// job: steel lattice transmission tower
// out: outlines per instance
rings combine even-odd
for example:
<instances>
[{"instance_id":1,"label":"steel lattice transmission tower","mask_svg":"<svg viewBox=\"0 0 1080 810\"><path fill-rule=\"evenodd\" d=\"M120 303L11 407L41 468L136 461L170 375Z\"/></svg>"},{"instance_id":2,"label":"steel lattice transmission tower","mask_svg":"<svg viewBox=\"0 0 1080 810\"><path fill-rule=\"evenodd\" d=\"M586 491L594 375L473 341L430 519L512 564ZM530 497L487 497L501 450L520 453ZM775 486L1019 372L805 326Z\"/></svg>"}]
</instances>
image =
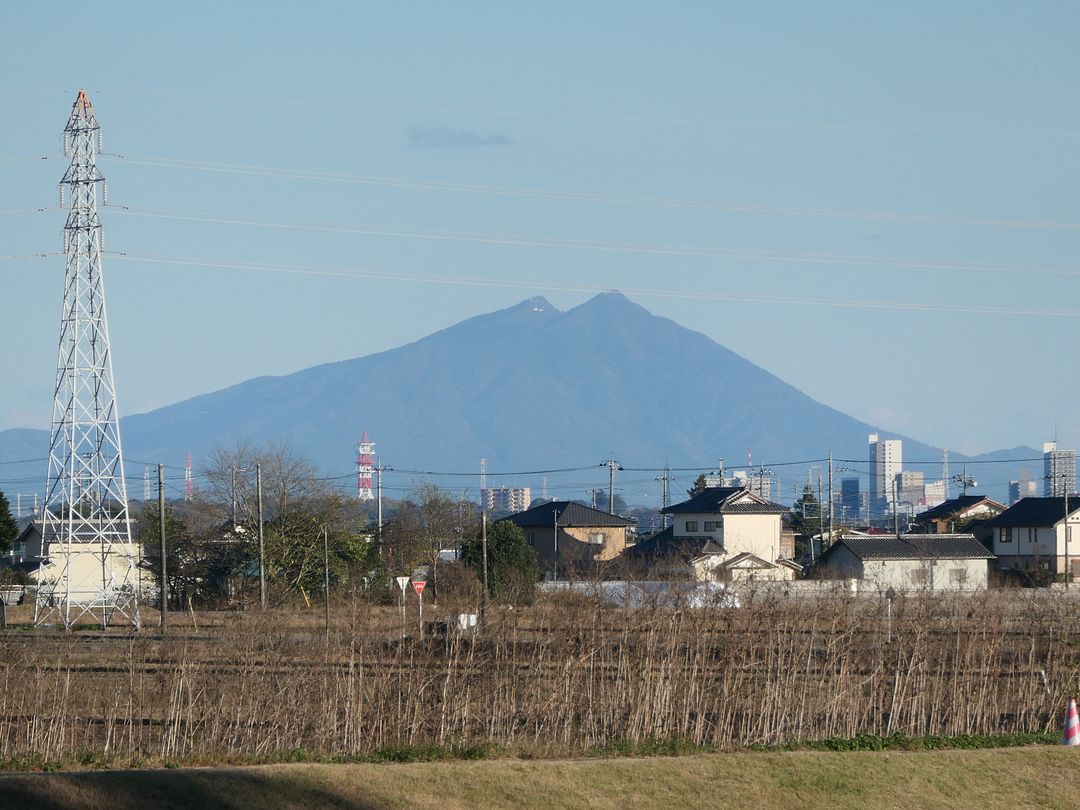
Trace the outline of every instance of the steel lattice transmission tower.
<instances>
[{"instance_id":1,"label":"steel lattice transmission tower","mask_svg":"<svg viewBox=\"0 0 1080 810\"><path fill-rule=\"evenodd\" d=\"M105 185L95 160L101 141L100 130L87 94L80 90L64 131L64 153L72 158L60 186L61 207L66 189L70 195L70 209L64 229L66 269L51 430L48 477L42 519L43 544L34 622L62 621L66 629L85 615L99 617L103 625L111 624L118 614L137 628L139 624L137 549L132 543L102 273L102 229L97 210L98 187Z\"/></svg>"}]
</instances>

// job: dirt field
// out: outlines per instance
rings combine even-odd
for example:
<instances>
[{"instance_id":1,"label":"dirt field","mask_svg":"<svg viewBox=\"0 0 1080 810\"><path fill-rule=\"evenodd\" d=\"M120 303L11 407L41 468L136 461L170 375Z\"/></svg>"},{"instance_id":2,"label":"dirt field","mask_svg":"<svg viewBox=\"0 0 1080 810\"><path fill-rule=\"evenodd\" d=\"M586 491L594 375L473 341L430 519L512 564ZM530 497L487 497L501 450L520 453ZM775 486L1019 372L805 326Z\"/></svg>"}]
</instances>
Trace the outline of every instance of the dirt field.
<instances>
[{"instance_id":1,"label":"dirt field","mask_svg":"<svg viewBox=\"0 0 1080 810\"><path fill-rule=\"evenodd\" d=\"M691 807L696 808L851 808L977 808L981 810L1011 810L1015 808L1075 808L1080 802L1080 751L1051 747L992 750L883 753L739 753L668 758L541 761L506 760L410 764L288 765L224 769L191 769L43 774L0 774L0 800L6 806L26 808L250 808L254 807L455 808L488 807L563 808Z\"/></svg>"}]
</instances>

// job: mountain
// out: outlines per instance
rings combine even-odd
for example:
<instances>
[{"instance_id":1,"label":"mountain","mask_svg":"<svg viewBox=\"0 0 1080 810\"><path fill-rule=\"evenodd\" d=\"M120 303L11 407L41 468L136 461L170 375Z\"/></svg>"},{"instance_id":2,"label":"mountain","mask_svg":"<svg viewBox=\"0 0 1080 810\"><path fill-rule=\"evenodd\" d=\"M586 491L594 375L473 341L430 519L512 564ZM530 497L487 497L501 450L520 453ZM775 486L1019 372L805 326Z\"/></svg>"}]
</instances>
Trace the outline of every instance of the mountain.
<instances>
[{"instance_id":1,"label":"mountain","mask_svg":"<svg viewBox=\"0 0 1080 810\"><path fill-rule=\"evenodd\" d=\"M481 456L488 459L491 483L517 483L497 473L599 464L613 452L624 467L710 466L725 458L729 467L743 464L750 447L756 465L822 458L830 449L836 458L866 462L868 432L897 437L820 403L709 338L651 313L617 293L604 293L567 312L559 311L543 298L532 298L510 308L475 317L402 347L372 355L314 367L285 376L258 378L122 421L125 456L136 465L161 461L175 465L190 451L199 464L215 446L234 446L237 441L289 443L330 474L346 474L352 469L355 442L363 430L373 435L382 461L400 470L476 470ZM0 461L44 457L48 448L44 431L0 431ZM939 460L942 451L902 436L905 459ZM776 469L787 482L805 480L805 465ZM793 482L775 496L788 502L794 498ZM939 477L939 468L926 469L927 480ZM1034 457L1035 451L1022 447L1022 458Z\"/></svg>"}]
</instances>

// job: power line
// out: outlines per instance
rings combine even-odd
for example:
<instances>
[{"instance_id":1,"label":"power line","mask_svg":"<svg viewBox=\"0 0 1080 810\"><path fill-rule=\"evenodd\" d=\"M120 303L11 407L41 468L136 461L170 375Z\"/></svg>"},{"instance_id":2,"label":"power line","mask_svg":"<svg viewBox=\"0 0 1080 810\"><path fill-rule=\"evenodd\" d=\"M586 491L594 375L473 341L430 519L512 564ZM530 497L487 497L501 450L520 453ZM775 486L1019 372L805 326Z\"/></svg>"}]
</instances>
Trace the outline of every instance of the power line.
<instances>
[{"instance_id":1,"label":"power line","mask_svg":"<svg viewBox=\"0 0 1080 810\"><path fill-rule=\"evenodd\" d=\"M794 207L684 199L643 195L623 195L589 192L576 192L519 187L453 183L360 175L300 169L296 170L238 164L197 161L159 156L130 156L114 154L105 156L134 165L301 180L358 184L417 190L441 191L528 198L712 210L730 212L793 216L802 216L957 225L1063 230L1080 230L1080 223L996 218L944 216L926 214L840 209Z\"/></svg>"},{"instance_id":2,"label":"power line","mask_svg":"<svg viewBox=\"0 0 1080 810\"><path fill-rule=\"evenodd\" d=\"M518 110L461 106L401 105L384 105L351 103L340 100L328 101L300 99L217 96L152 92L95 90L96 94L107 96L145 97L233 104L246 103L264 107L284 105L383 112L398 112L452 114L534 119L577 120L601 122L703 126L734 128L790 130L817 130L862 133L891 133L925 135L976 135L1022 137L1056 137L1071 138L1080 136L1080 132L1066 131L1000 129L976 129L941 127L902 127L866 124L843 124L827 122L773 122L738 119L725 119L553 111Z\"/></svg>"},{"instance_id":3,"label":"power line","mask_svg":"<svg viewBox=\"0 0 1080 810\"><path fill-rule=\"evenodd\" d=\"M1037 268L1018 265L977 263L943 259L915 259L861 255L670 245L483 233L474 232L295 220L268 220L204 212L144 208L129 206L114 207L112 213L138 217L304 231L340 233L428 240L439 240L497 245L602 251L626 253L709 258L727 258L743 260L896 267L919 269L991 272L1008 272L1073 276L1080 275L1080 270Z\"/></svg>"},{"instance_id":4,"label":"power line","mask_svg":"<svg viewBox=\"0 0 1080 810\"><path fill-rule=\"evenodd\" d=\"M384 271L366 271L296 265L280 265L195 258L117 254L113 259L149 263L352 279L395 281L456 286L563 292L576 292L594 294L613 291L611 287L597 285L541 282L534 280L519 281L470 277L436 276ZM666 298L833 307L845 309L888 310L925 312L1052 317L1080 317L1080 310L908 302L892 302L879 300L835 299L755 294L724 293L709 291L680 291L652 288L618 288L618 292L636 296Z\"/></svg>"}]
</instances>

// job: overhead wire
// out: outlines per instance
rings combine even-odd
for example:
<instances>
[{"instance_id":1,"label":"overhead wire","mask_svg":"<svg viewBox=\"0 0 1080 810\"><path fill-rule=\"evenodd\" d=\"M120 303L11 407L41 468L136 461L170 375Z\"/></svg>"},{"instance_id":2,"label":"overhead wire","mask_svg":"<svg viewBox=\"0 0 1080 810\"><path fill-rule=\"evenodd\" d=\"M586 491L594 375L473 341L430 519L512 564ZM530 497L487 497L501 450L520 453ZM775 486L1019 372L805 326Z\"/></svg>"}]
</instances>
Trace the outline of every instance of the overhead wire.
<instances>
[{"instance_id":1,"label":"overhead wire","mask_svg":"<svg viewBox=\"0 0 1080 810\"><path fill-rule=\"evenodd\" d=\"M428 240L440 240L498 245L619 252L623 253L712 258L729 258L743 260L896 267L916 269L992 272L1010 272L1074 276L1080 274L1080 270L1056 269L1007 264L970 262L942 259L915 259L895 257L807 252L635 243L553 237L498 234L461 231L295 220L270 220L214 213L151 208L123 205L110 207L111 213L129 216L277 229L366 235Z\"/></svg>"},{"instance_id":2,"label":"overhead wire","mask_svg":"<svg viewBox=\"0 0 1080 810\"><path fill-rule=\"evenodd\" d=\"M683 208L777 215L820 217L1035 229L1080 230L1080 223L1045 220L947 216L928 214L844 209L814 208L737 203L644 195L629 195L551 190L534 188L472 184L373 176L300 169L281 169L272 167L199 161L159 156L131 156L114 153L103 153L101 158L118 160L127 164L300 180L372 185L397 188L529 198Z\"/></svg>"},{"instance_id":3,"label":"overhead wire","mask_svg":"<svg viewBox=\"0 0 1080 810\"><path fill-rule=\"evenodd\" d=\"M264 263L179 257L136 255L124 253L113 256L114 260L198 267L350 279L378 280L430 284L539 291L597 293L616 291L630 295L661 298L779 304L855 309L1052 317L1080 317L1080 310L996 305L952 304L808 297L707 291L684 291L656 288L621 287L614 289L600 285L544 282L533 279L516 280L427 275L386 271L369 271L297 265L280 265Z\"/></svg>"},{"instance_id":4,"label":"overhead wire","mask_svg":"<svg viewBox=\"0 0 1080 810\"><path fill-rule=\"evenodd\" d=\"M948 135L970 135L1071 138L1080 136L1080 132L1064 130L1033 130L998 128L904 127L882 125L800 121L769 121L723 118L711 118L589 112L546 111L443 105L396 105L361 103L337 99L330 101L311 99L284 98L276 95L272 98L165 93L150 91L107 90L93 90L94 94L119 96L159 98L232 104L244 103L262 106L301 106L334 109L349 109L376 112L398 112L451 114L536 119L579 120L586 121L788 130L818 130L848 132Z\"/></svg>"}]
</instances>

